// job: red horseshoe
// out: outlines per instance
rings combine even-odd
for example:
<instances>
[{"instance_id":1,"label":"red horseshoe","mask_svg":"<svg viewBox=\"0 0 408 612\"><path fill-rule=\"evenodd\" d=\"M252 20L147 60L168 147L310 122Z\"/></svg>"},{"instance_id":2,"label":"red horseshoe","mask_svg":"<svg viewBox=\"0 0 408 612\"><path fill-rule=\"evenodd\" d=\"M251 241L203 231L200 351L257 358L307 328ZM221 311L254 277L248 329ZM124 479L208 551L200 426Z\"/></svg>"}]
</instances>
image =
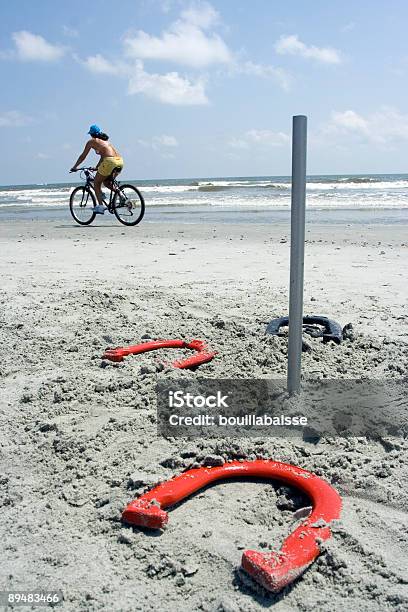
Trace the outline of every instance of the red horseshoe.
<instances>
[{"instance_id":1,"label":"red horseshoe","mask_svg":"<svg viewBox=\"0 0 408 612\"><path fill-rule=\"evenodd\" d=\"M205 342L201 340L196 339L189 342L181 340L159 340L147 342L132 346L113 348L115 349L107 348L102 358L117 362L122 361L124 357L133 354L139 354L162 348L184 348L194 350L197 354L183 360L179 360L172 363L173 367L181 369L191 368L211 361L217 353L209 350Z\"/></svg>"},{"instance_id":2,"label":"red horseshoe","mask_svg":"<svg viewBox=\"0 0 408 612\"><path fill-rule=\"evenodd\" d=\"M156 529L162 528L168 522L168 514L162 509L173 505L210 483L221 479L248 476L276 479L297 487L311 498L313 509L311 513L284 541L281 548L278 552L263 553L247 549L242 555L242 568L269 591L277 592L300 576L320 553L319 541L329 539L331 535L329 524L340 516L342 504L340 496L327 482L307 471L292 465L268 460L255 461L234 461L218 467L191 469L158 486L129 503L122 514L122 520L134 525Z\"/></svg>"}]
</instances>

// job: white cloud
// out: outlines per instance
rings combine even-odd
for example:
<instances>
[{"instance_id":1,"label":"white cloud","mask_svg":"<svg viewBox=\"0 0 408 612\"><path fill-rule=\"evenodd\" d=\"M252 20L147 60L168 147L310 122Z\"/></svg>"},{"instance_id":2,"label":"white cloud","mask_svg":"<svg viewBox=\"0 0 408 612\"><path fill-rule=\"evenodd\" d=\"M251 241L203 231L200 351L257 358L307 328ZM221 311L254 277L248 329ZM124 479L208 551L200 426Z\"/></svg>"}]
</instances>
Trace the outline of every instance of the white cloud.
<instances>
[{"instance_id":1,"label":"white cloud","mask_svg":"<svg viewBox=\"0 0 408 612\"><path fill-rule=\"evenodd\" d=\"M23 127L31 123L32 121L31 117L27 116L15 110L0 113L0 127Z\"/></svg>"},{"instance_id":2,"label":"white cloud","mask_svg":"<svg viewBox=\"0 0 408 612\"><path fill-rule=\"evenodd\" d=\"M338 50L328 47L318 47L313 45L309 46L302 42L297 35L291 35L289 36L281 36L275 44L275 49L278 54L283 55L297 55L309 59L313 59L323 63L334 64L338 64L342 62L341 54Z\"/></svg>"},{"instance_id":3,"label":"white cloud","mask_svg":"<svg viewBox=\"0 0 408 612\"><path fill-rule=\"evenodd\" d=\"M203 79L190 80L186 77L181 76L177 71L161 74L149 73L144 68L143 62L139 60L132 62L111 62L98 53L97 55L89 57L81 63L91 71L98 74L110 74L124 77L128 79L128 91L129 95L143 94L150 98L166 104L179 105L200 105L207 104L208 100L205 91L205 84Z\"/></svg>"},{"instance_id":4,"label":"white cloud","mask_svg":"<svg viewBox=\"0 0 408 612\"><path fill-rule=\"evenodd\" d=\"M169 149L175 148L179 146L177 139L173 135L161 134L163 135L153 137L152 139L148 141L140 139L138 141L139 144L146 147L151 148L154 150L160 150L164 148L171 148Z\"/></svg>"},{"instance_id":5,"label":"white cloud","mask_svg":"<svg viewBox=\"0 0 408 612\"><path fill-rule=\"evenodd\" d=\"M322 140L327 142L327 135L335 138L344 137L350 142L353 137L364 143L389 146L402 141L408 141L408 115L400 113L398 110L388 107L384 107L379 110L363 116L352 110L340 111L332 111L329 122L321 128L320 133Z\"/></svg>"},{"instance_id":6,"label":"white cloud","mask_svg":"<svg viewBox=\"0 0 408 612\"><path fill-rule=\"evenodd\" d=\"M347 130L360 132L364 133L368 133L368 122L359 114L352 110L347 110L342 112L333 111L331 119L331 125L337 128L343 128Z\"/></svg>"},{"instance_id":7,"label":"white cloud","mask_svg":"<svg viewBox=\"0 0 408 612\"><path fill-rule=\"evenodd\" d=\"M205 29L217 24L219 21L219 14L208 2L203 2L193 5L181 12L181 20L200 28Z\"/></svg>"},{"instance_id":8,"label":"white cloud","mask_svg":"<svg viewBox=\"0 0 408 612\"><path fill-rule=\"evenodd\" d=\"M164 74L157 74L145 72L142 61L136 61L129 77L129 83L128 90L130 94L142 93L151 98L167 104L178 105L200 105L208 103L203 80L199 79L193 82L182 76L177 72L171 72Z\"/></svg>"},{"instance_id":9,"label":"white cloud","mask_svg":"<svg viewBox=\"0 0 408 612\"><path fill-rule=\"evenodd\" d=\"M36 156L39 159L45 160L50 159L51 156L49 154L41 153L43 152L38 152Z\"/></svg>"},{"instance_id":10,"label":"white cloud","mask_svg":"<svg viewBox=\"0 0 408 612\"><path fill-rule=\"evenodd\" d=\"M265 78L272 78L277 81L281 88L287 91L290 89L291 82L291 78L287 71L282 68L273 66L272 65L258 64L251 61L247 61L237 65L232 69L239 73Z\"/></svg>"},{"instance_id":11,"label":"white cloud","mask_svg":"<svg viewBox=\"0 0 408 612\"><path fill-rule=\"evenodd\" d=\"M48 62L58 60L64 55L65 51L62 47L47 42L42 36L26 31L13 32L12 37L15 43L17 56L21 61L41 61Z\"/></svg>"},{"instance_id":12,"label":"white cloud","mask_svg":"<svg viewBox=\"0 0 408 612\"><path fill-rule=\"evenodd\" d=\"M246 136L249 141L256 143L265 144L271 146L280 146L285 145L290 142L290 137L285 133L280 131L276 132L269 130L259 130L254 129L247 131Z\"/></svg>"},{"instance_id":13,"label":"white cloud","mask_svg":"<svg viewBox=\"0 0 408 612\"><path fill-rule=\"evenodd\" d=\"M248 149L254 146L262 146L275 147L286 146L290 141L289 135L280 131L276 132L271 130L264 130L250 129L245 134L238 138L232 138L228 144L232 149L241 150Z\"/></svg>"},{"instance_id":14,"label":"white cloud","mask_svg":"<svg viewBox=\"0 0 408 612\"><path fill-rule=\"evenodd\" d=\"M245 140L242 138L233 138L229 141L228 145L232 148L241 150L248 149L249 147L249 143Z\"/></svg>"},{"instance_id":15,"label":"white cloud","mask_svg":"<svg viewBox=\"0 0 408 612\"><path fill-rule=\"evenodd\" d=\"M83 64L91 71L95 73L104 74L113 74L118 73L119 67L113 63L107 60L102 56L102 55L98 54L94 56L90 56L84 60Z\"/></svg>"},{"instance_id":16,"label":"white cloud","mask_svg":"<svg viewBox=\"0 0 408 612\"><path fill-rule=\"evenodd\" d=\"M180 18L175 22L159 37L151 35L141 30L133 37L127 37L124 42L127 56L132 58L168 61L195 68L203 68L214 64L229 63L232 59L232 54L221 37L214 33L209 34L204 31L217 23L218 15L211 5L204 3L185 10L181 13Z\"/></svg>"},{"instance_id":17,"label":"white cloud","mask_svg":"<svg viewBox=\"0 0 408 612\"><path fill-rule=\"evenodd\" d=\"M176 147L180 146L177 140L174 136L164 134L162 135L154 138L154 142L158 144L159 146L172 147Z\"/></svg>"},{"instance_id":18,"label":"white cloud","mask_svg":"<svg viewBox=\"0 0 408 612\"><path fill-rule=\"evenodd\" d=\"M128 79L128 94L141 94L165 104L182 105L203 105L209 103L206 91L208 74L197 76L176 71L160 73L151 72L145 65L146 61L157 60L171 62L196 70L209 68L215 64L226 66L224 75L231 76L240 74L273 79L285 90L289 89L290 77L284 69L270 65L257 64L251 61L239 62L219 35L210 30L219 23L219 14L208 2L201 2L183 10L178 19L157 37L140 30L134 36L128 34L124 39L122 57L114 61L107 60L102 54L96 54L83 60L77 59L89 70L97 74L114 75Z\"/></svg>"}]
</instances>

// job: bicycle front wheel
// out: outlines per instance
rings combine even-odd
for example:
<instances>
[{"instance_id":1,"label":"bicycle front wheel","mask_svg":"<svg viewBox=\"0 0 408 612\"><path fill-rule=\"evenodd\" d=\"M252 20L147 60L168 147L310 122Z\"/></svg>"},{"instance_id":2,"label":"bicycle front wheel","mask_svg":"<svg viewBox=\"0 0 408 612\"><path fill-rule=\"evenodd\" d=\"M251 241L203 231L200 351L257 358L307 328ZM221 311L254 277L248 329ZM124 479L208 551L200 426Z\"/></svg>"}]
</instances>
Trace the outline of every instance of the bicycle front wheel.
<instances>
[{"instance_id":1,"label":"bicycle front wheel","mask_svg":"<svg viewBox=\"0 0 408 612\"><path fill-rule=\"evenodd\" d=\"M82 225L89 225L95 218L96 214L93 209L96 205L96 200L94 195L90 190L83 186L79 186L72 191L70 198L70 212L76 222Z\"/></svg>"},{"instance_id":2,"label":"bicycle front wheel","mask_svg":"<svg viewBox=\"0 0 408 612\"><path fill-rule=\"evenodd\" d=\"M142 195L137 188L130 184L120 185L119 191L115 192L112 205L115 215L122 224L129 226L135 226L142 220L145 210L145 203Z\"/></svg>"}]
</instances>

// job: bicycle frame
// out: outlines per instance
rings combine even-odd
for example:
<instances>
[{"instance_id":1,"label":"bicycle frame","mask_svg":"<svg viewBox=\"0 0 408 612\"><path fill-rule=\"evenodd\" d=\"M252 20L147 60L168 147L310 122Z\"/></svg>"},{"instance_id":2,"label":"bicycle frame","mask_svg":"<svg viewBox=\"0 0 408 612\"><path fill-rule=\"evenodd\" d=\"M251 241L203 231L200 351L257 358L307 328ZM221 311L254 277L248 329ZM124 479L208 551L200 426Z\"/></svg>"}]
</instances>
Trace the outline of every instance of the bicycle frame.
<instances>
[{"instance_id":1,"label":"bicycle frame","mask_svg":"<svg viewBox=\"0 0 408 612\"><path fill-rule=\"evenodd\" d=\"M114 172L106 178L104 182L109 180L113 188L109 188L110 192L109 198L109 202L107 206L109 212L112 212L112 208L114 193L119 192L120 184L115 177ZM88 190L92 190L96 197L95 189L93 183L94 181L94 176L90 173L93 171L87 168L83 168L79 170L84 173L86 178L85 186Z\"/></svg>"}]
</instances>

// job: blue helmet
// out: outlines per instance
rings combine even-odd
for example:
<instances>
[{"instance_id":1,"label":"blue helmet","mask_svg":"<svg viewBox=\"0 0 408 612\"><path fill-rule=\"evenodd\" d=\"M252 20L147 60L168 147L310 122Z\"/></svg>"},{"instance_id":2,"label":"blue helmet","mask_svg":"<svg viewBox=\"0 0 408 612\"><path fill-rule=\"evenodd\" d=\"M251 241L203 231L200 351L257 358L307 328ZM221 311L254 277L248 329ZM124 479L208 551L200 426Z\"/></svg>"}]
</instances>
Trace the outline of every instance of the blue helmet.
<instances>
[{"instance_id":1,"label":"blue helmet","mask_svg":"<svg viewBox=\"0 0 408 612\"><path fill-rule=\"evenodd\" d=\"M95 124L94 124L90 126L88 133L89 135L94 136L99 135L97 134L101 133L101 130L99 126Z\"/></svg>"}]
</instances>

